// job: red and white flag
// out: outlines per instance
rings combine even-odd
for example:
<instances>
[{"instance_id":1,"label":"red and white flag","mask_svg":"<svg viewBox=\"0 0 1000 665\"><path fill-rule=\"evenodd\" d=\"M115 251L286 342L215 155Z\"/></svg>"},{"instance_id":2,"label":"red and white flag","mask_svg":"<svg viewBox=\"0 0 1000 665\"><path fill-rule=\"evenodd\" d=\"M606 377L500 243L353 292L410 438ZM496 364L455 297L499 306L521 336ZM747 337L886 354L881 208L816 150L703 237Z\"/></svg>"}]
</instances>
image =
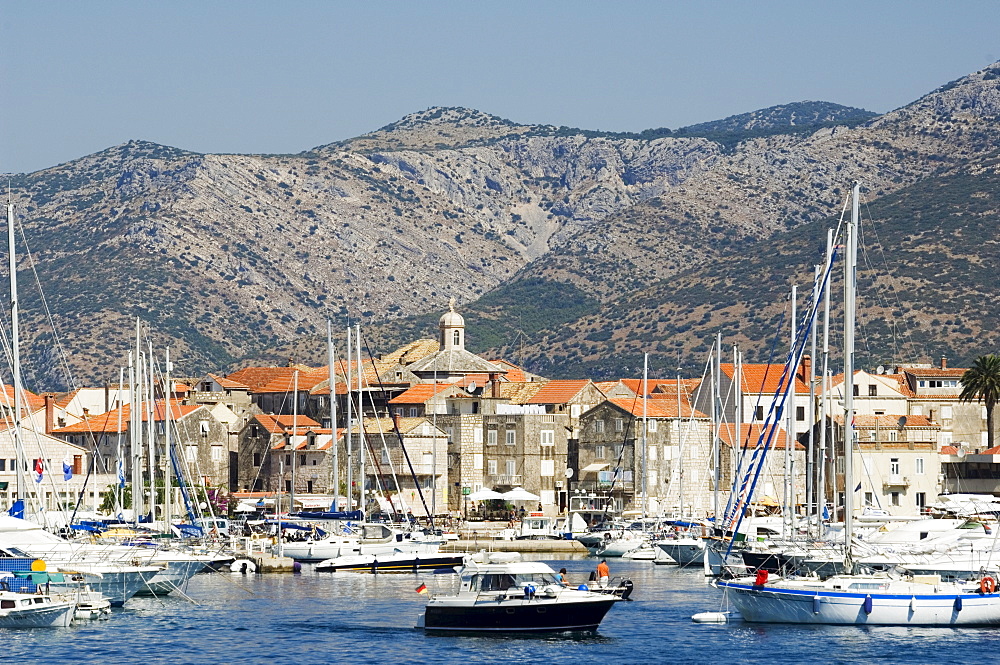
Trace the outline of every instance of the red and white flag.
<instances>
[{"instance_id":1,"label":"red and white flag","mask_svg":"<svg viewBox=\"0 0 1000 665\"><path fill-rule=\"evenodd\" d=\"M33 469L34 475L34 479L36 483L41 483L43 478L44 470L44 461L42 458L34 459L34 465Z\"/></svg>"}]
</instances>

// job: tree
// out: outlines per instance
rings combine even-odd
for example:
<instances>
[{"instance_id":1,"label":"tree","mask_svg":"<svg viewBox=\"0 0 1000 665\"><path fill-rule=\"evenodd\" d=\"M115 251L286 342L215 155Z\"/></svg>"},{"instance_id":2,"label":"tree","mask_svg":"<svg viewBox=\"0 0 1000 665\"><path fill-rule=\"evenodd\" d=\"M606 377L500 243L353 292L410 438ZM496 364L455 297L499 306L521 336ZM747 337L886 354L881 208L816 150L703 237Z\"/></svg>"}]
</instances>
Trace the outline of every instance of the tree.
<instances>
[{"instance_id":1,"label":"tree","mask_svg":"<svg viewBox=\"0 0 1000 665\"><path fill-rule=\"evenodd\" d=\"M961 380L963 388L959 398L964 402L980 401L985 403L987 422L988 447L992 449L995 445L994 438L994 408L1000 399L1000 355L991 354L977 358L972 365L962 376Z\"/></svg>"}]
</instances>

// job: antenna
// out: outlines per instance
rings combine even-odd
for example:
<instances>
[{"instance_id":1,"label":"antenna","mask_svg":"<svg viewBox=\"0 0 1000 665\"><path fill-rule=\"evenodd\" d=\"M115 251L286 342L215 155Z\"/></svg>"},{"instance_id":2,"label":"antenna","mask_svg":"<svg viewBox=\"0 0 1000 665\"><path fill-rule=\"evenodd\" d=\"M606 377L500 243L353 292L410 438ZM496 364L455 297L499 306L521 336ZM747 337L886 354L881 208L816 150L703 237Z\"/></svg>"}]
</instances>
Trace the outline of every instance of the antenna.
<instances>
[{"instance_id":1,"label":"antenna","mask_svg":"<svg viewBox=\"0 0 1000 665\"><path fill-rule=\"evenodd\" d=\"M879 365L876 370L877 374L882 375L886 373L886 369L884 365Z\"/></svg>"},{"instance_id":2,"label":"antenna","mask_svg":"<svg viewBox=\"0 0 1000 665\"><path fill-rule=\"evenodd\" d=\"M898 420L898 427L901 429L905 427L907 423L907 419L908 420L906 416L900 416Z\"/></svg>"}]
</instances>

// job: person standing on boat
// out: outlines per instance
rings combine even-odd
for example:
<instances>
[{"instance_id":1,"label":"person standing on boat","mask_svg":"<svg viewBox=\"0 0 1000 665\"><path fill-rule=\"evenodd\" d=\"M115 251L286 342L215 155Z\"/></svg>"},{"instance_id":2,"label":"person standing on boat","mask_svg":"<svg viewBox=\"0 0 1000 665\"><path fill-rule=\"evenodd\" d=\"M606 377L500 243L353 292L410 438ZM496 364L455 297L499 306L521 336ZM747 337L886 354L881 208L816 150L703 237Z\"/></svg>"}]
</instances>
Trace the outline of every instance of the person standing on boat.
<instances>
[{"instance_id":1,"label":"person standing on boat","mask_svg":"<svg viewBox=\"0 0 1000 665\"><path fill-rule=\"evenodd\" d=\"M610 575L610 571L606 559L602 559L597 568L597 575L598 581L601 586L607 586Z\"/></svg>"}]
</instances>

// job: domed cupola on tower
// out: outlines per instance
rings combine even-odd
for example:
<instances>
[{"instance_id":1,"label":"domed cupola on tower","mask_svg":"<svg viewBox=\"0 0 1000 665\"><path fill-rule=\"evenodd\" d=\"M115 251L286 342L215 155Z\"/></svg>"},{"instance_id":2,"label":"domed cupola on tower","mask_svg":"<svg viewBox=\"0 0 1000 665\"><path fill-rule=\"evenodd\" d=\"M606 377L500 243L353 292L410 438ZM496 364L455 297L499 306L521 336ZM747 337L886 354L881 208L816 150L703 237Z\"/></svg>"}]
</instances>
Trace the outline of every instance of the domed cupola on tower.
<instances>
[{"instance_id":1,"label":"domed cupola on tower","mask_svg":"<svg viewBox=\"0 0 1000 665\"><path fill-rule=\"evenodd\" d=\"M455 300L453 297L449 304L449 311L444 314L440 319L439 324L439 347L441 351L452 350L464 350L464 330L465 326L463 317L454 310Z\"/></svg>"}]
</instances>

